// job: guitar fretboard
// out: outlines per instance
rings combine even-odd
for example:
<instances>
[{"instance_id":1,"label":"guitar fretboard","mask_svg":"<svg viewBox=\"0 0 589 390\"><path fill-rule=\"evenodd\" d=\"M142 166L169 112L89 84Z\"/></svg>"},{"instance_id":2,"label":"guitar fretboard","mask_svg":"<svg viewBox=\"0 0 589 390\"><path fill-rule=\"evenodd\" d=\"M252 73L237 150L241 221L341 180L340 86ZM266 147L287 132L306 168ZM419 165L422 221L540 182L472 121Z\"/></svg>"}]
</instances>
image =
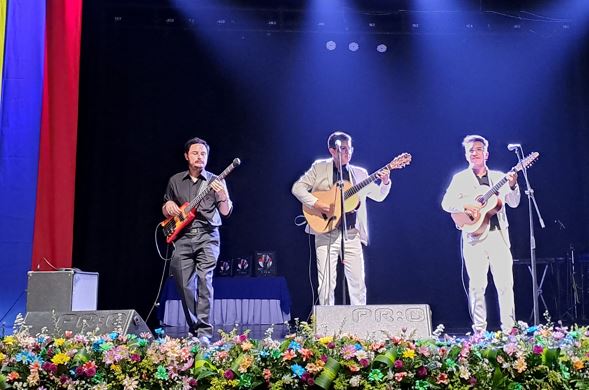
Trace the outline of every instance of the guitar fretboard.
<instances>
[{"instance_id":1,"label":"guitar fretboard","mask_svg":"<svg viewBox=\"0 0 589 390\"><path fill-rule=\"evenodd\" d=\"M369 184L373 182L378 179L377 173L389 166L387 165L378 170L372 174L367 178L346 190L343 197L348 198L354 195Z\"/></svg>"},{"instance_id":2,"label":"guitar fretboard","mask_svg":"<svg viewBox=\"0 0 589 390\"><path fill-rule=\"evenodd\" d=\"M186 209L187 212L193 210L204 198L212 189L210 183L202 192L191 201ZM231 164L220 174L214 180L222 181L228 174L232 172L233 169L239 165L239 163L234 162Z\"/></svg>"}]
</instances>

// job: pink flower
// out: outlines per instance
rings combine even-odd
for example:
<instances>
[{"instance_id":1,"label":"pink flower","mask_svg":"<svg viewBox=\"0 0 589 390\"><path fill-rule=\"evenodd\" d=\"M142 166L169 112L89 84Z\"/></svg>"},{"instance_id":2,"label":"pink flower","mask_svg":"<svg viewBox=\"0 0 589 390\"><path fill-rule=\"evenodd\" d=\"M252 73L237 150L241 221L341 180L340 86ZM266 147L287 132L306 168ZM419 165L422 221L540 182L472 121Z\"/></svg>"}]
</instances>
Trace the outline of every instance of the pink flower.
<instances>
[{"instance_id":1,"label":"pink flower","mask_svg":"<svg viewBox=\"0 0 589 390\"><path fill-rule=\"evenodd\" d=\"M403 368L403 361L399 359L395 360L394 364L394 368L399 369Z\"/></svg>"},{"instance_id":2,"label":"pink flower","mask_svg":"<svg viewBox=\"0 0 589 390\"><path fill-rule=\"evenodd\" d=\"M440 373L436 379L436 383L439 384L447 384L449 383L448 376L446 373Z\"/></svg>"},{"instance_id":3,"label":"pink flower","mask_svg":"<svg viewBox=\"0 0 589 390\"><path fill-rule=\"evenodd\" d=\"M404 378L405 377L407 376L407 372L399 372L394 374L394 378L397 382L401 382Z\"/></svg>"},{"instance_id":4,"label":"pink flower","mask_svg":"<svg viewBox=\"0 0 589 390\"><path fill-rule=\"evenodd\" d=\"M268 382L272 376L272 374L270 370L266 368L263 371L263 375L264 379Z\"/></svg>"},{"instance_id":5,"label":"pink flower","mask_svg":"<svg viewBox=\"0 0 589 390\"><path fill-rule=\"evenodd\" d=\"M285 351L282 356L284 361L287 361L292 359L296 357L296 353L291 349L289 349Z\"/></svg>"},{"instance_id":6,"label":"pink flower","mask_svg":"<svg viewBox=\"0 0 589 390\"><path fill-rule=\"evenodd\" d=\"M539 355L543 353L544 348L542 346L538 345L534 345L533 349L533 353L537 355Z\"/></svg>"},{"instance_id":7,"label":"pink flower","mask_svg":"<svg viewBox=\"0 0 589 390\"><path fill-rule=\"evenodd\" d=\"M233 371L229 370L226 370L224 373L224 375L225 379L230 380L232 380L234 378L234 374Z\"/></svg>"}]
</instances>

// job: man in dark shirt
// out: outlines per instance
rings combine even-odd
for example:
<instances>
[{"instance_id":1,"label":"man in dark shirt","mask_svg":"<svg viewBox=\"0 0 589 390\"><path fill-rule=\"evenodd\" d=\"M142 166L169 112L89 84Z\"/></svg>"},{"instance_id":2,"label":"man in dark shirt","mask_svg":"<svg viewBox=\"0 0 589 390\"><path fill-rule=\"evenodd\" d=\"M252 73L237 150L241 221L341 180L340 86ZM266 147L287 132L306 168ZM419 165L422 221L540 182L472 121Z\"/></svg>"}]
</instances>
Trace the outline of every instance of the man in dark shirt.
<instances>
[{"instance_id":1,"label":"man in dark shirt","mask_svg":"<svg viewBox=\"0 0 589 390\"><path fill-rule=\"evenodd\" d=\"M508 223L505 204L516 208L520 201L520 192L515 172L504 173L499 171L491 170L487 167L489 141L480 135L470 135L465 137L462 144L469 167L455 174L442 200L442 208L449 213L465 213L474 220L485 217L481 212L482 205L474 199L506 177L508 184L501 187L497 196L503 205L491 218L483 234L462 232L462 253L469 280L469 307L474 331L485 331L487 326L487 316L485 294L489 270L491 271L497 292L499 304L501 327L504 332L509 332L515 324L515 310L513 286L512 258L508 228Z\"/></svg>"},{"instance_id":2,"label":"man in dark shirt","mask_svg":"<svg viewBox=\"0 0 589 390\"><path fill-rule=\"evenodd\" d=\"M209 152L209 145L201 138L193 138L186 142L184 156L188 164L188 170L176 174L170 178L164 198L165 204L161 207L165 218L182 214L181 205L192 200L209 186L213 190L208 192L196 209L197 216L190 225L186 226L176 241L170 267L181 297L184 313L191 333L206 342L212 337L213 328L209 318L213 300L212 276L220 250L220 237L218 228L222 223L220 218L229 216L233 207L224 181L218 181L215 175L205 170ZM195 277L198 297L195 300Z\"/></svg>"}]
</instances>

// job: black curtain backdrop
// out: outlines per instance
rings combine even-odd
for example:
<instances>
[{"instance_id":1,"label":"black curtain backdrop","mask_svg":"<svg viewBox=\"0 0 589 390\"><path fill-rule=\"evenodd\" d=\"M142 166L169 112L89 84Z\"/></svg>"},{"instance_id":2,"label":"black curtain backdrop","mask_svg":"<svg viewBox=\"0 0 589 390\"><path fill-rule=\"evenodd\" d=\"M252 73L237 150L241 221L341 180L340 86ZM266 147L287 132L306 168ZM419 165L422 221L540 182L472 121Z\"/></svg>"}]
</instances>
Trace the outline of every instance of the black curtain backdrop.
<instances>
[{"instance_id":1,"label":"black curtain backdrop","mask_svg":"<svg viewBox=\"0 0 589 390\"><path fill-rule=\"evenodd\" d=\"M443 323L448 327L466 327L470 324L462 285L459 234L439 205L452 174L466 165L460 143L464 135L473 132L487 136L491 143L490 167L505 170L516 164L514 153L506 151L506 143L522 141L528 153L537 149L542 155L529 173L547 228L541 231L536 222L538 257L565 256L571 243L580 254L588 251L587 203L589 199L587 118L589 65L587 41L575 36L551 36L516 34L349 36L340 33L334 37L307 33L224 32L115 23L111 9L101 1L85 1L76 197L74 267L100 273L99 302L100 309L136 309L144 318L155 300L164 264L155 250L154 231L161 218L162 199L168 177L184 168L183 143L193 136L203 137L211 146L208 170L219 173L236 156L244 162L227 180L236 209L222 228L222 259L246 255L258 250L275 250L280 274L287 278L293 304L293 317L307 319L313 303L308 268L315 275L312 241L293 221L301 212L299 203L290 193L291 184L319 157L327 157L326 138L334 130L348 131L354 138L355 153L352 162L374 171L405 150L413 155L413 164L392 174L392 192L384 203L369 203L371 243L365 250L369 304L428 303L432 307L434 324ZM524 194L520 208L509 211L514 258L529 258L527 201ZM518 319L528 320L531 307L531 282L526 268L516 266L516 303ZM552 308L567 288L549 277L544 294ZM373 49L351 53L345 47L351 38L358 38L362 49L382 40L389 46L384 55ZM325 42L331 38L341 43L335 52L326 51ZM498 326L497 314L493 303L489 307L491 325ZM567 229L561 230L555 220L561 221Z\"/></svg>"}]
</instances>

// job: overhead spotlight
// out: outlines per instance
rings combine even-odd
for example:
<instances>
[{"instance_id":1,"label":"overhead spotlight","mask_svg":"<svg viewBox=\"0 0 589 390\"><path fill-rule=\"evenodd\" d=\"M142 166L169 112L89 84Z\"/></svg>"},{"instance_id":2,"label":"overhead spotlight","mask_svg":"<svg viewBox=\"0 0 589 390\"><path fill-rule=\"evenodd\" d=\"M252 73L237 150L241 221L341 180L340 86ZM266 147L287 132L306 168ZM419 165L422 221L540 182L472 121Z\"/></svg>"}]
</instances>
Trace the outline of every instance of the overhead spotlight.
<instances>
[{"instance_id":1,"label":"overhead spotlight","mask_svg":"<svg viewBox=\"0 0 589 390\"><path fill-rule=\"evenodd\" d=\"M386 45L384 44L379 44L376 49L377 51L381 53L385 53L387 50L388 49Z\"/></svg>"},{"instance_id":2,"label":"overhead spotlight","mask_svg":"<svg viewBox=\"0 0 589 390\"><path fill-rule=\"evenodd\" d=\"M350 51L355 52L359 49L359 44L356 42L350 42L348 46L348 47Z\"/></svg>"},{"instance_id":3,"label":"overhead spotlight","mask_svg":"<svg viewBox=\"0 0 589 390\"><path fill-rule=\"evenodd\" d=\"M327 50L331 51L335 50L337 45L336 44L334 41L331 40L325 43L327 44L325 45Z\"/></svg>"}]
</instances>

